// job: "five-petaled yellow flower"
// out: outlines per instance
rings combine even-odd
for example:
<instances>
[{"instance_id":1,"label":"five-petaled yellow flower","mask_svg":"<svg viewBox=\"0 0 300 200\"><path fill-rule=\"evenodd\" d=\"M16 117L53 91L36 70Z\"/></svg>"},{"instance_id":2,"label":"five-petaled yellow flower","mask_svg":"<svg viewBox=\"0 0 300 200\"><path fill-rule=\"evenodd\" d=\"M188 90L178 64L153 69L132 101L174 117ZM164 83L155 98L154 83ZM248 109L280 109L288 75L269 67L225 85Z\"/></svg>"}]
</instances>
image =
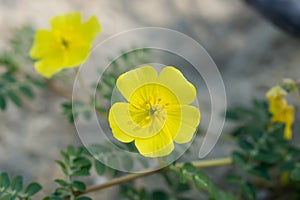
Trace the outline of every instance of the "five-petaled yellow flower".
<instances>
[{"instance_id":1,"label":"five-petaled yellow flower","mask_svg":"<svg viewBox=\"0 0 300 200\"><path fill-rule=\"evenodd\" d=\"M51 30L42 29L37 32L34 39L34 43L30 51L30 55L33 59L37 59L35 66L37 72L47 78L49 78L56 73L63 69L68 68L75 67L79 65L87 59L91 48L92 47L91 43L97 35L101 30L100 24L95 16L93 16L88 20L84 23L81 22L81 15L79 12L75 12L64 15L59 15L50 20Z\"/></svg>"},{"instance_id":2,"label":"five-petaled yellow flower","mask_svg":"<svg viewBox=\"0 0 300 200\"><path fill-rule=\"evenodd\" d=\"M291 139L292 135L292 127L294 120L294 107L290 105L288 105L287 101L285 98L288 93L281 87L279 85L272 88L268 91L266 95L268 100L270 104L269 106L269 110L272 115L272 121L275 122L284 123L285 125L284 137L289 140Z\"/></svg>"},{"instance_id":3,"label":"five-petaled yellow flower","mask_svg":"<svg viewBox=\"0 0 300 200\"><path fill-rule=\"evenodd\" d=\"M114 137L118 140L125 143L134 142L138 150L143 156L150 157L160 157L168 155L174 150L174 141L179 144L186 143L192 139L200 120L200 112L196 107L188 105L196 99L196 89L191 83L187 81L180 71L173 67L165 67L158 75L155 69L150 66L144 66L133 70L129 71L121 75L117 80L117 88L128 102L117 102L111 108L109 114L109 121Z\"/></svg>"}]
</instances>

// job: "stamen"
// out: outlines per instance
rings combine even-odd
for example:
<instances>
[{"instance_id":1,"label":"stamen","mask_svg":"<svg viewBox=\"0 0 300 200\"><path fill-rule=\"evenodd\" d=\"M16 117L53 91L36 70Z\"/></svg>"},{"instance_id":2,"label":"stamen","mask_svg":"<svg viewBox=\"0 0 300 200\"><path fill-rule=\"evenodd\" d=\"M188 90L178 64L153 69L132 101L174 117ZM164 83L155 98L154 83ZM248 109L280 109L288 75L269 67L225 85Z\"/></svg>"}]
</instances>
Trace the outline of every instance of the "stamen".
<instances>
[{"instance_id":1,"label":"stamen","mask_svg":"<svg viewBox=\"0 0 300 200\"><path fill-rule=\"evenodd\" d=\"M68 41L63 38L62 38L61 42L63 46L67 49L69 46L69 45Z\"/></svg>"}]
</instances>

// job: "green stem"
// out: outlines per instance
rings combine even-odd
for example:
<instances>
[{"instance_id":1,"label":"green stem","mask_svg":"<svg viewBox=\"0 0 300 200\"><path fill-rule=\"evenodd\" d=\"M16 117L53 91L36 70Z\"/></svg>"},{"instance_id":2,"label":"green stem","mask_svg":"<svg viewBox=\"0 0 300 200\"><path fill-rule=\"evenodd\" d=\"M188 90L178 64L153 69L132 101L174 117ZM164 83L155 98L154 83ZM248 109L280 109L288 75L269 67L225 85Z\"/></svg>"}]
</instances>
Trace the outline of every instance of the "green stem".
<instances>
[{"instance_id":1,"label":"green stem","mask_svg":"<svg viewBox=\"0 0 300 200\"><path fill-rule=\"evenodd\" d=\"M221 158L208 160L198 161L191 162L195 167L200 168L206 168L219 166L228 165L232 164L232 159L229 157L224 157L226 158ZM182 166L186 163L177 163L175 166L179 168L184 167Z\"/></svg>"},{"instance_id":2,"label":"green stem","mask_svg":"<svg viewBox=\"0 0 300 200\"><path fill-rule=\"evenodd\" d=\"M117 185L143 177L152 175L158 173L162 171L168 170L167 166L164 168L158 169L151 171L152 170L147 170L139 173L133 174L129 174L122 177L116 178L109 181L103 184L90 187L85 192L77 193L76 196L81 196L81 195L97 191L113 186ZM199 168L218 167L217 166L229 165L233 162L231 158L229 157L225 157L227 158L222 158L207 160L190 162L196 167ZM179 168L183 167L184 163L178 163L174 166L178 168Z\"/></svg>"},{"instance_id":3,"label":"green stem","mask_svg":"<svg viewBox=\"0 0 300 200\"><path fill-rule=\"evenodd\" d=\"M300 93L298 87L299 85L300 87L300 81L297 81L295 84L296 86L294 91L295 93L298 104L299 108L300 106Z\"/></svg>"}]
</instances>

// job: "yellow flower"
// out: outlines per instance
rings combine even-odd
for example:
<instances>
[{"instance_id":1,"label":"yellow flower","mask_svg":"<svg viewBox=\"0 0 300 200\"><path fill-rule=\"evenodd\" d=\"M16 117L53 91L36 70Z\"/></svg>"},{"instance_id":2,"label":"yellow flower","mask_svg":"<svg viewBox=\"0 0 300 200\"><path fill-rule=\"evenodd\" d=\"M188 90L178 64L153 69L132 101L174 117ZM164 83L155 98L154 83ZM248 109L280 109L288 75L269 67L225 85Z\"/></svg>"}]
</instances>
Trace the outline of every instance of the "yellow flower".
<instances>
[{"instance_id":1,"label":"yellow flower","mask_svg":"<svg viewBox=\"0 0 300 200\"><path fill-rule=\"evenodd\" d=\"M35 66L37 72L47 78L49 78L56 73L62 70L62 69L75 67L79 65L87 59L91 48L92 47L91 43L97 35L101 30L100 24L95 16L93 16L88 20L84 23L81 22L81 15L79 12L75 12L64 15L60 15L53 18L50 20L51 30L42 29L37 32L34 39L34 43L30 51L30 55L33 59L37 59Z\"/></svg>"},{"instance_id":2,"label":"yellow flower","mask_svg":"<svg viewBox=\"0 0 300 200\"><path fill-rule=\"evenodd\" d=\"M285 123L285 127L284 136L286 139L290 140L292 136L292 127L294 120L294 107L290 106L286 106L282 111L282 112L279 117L272 119L277 122Z\"/></svg>"},{"instance_id":3,"label":"yellow flower","mask_svg":"<svg viewBox=\"0 0 300 200\"><path fill-rule=\"evenodd\" d=\"M273 87L267 92L266 96L269 100L271 99L275 99L285 97L288 93L280 86L278 85Z\"/></svg>"},{"instance_id":4,"label":"yellow flower","mask_svg":"<svg viewBox=\"0 0 300 200\"><path fill-rule=\"evenodd\" d=\"M289 140L291 139L292 135L292 127L294 120L294 107L289 105L288 104L286 99L284 98L287 94L287 92L279 86L276 86L272 88L267 92L266 96L270 104L269 107L269 111L272 115L272 121L275 122L284 123L285 125L284 137Z\"/></svg>"},{"instance_id":5,"label":"yellow flower","mask_svg":"<svg viewBox=\"0 0 300 200\"><path fill-rule=\"evenodd\" d=\"M290 172L285 172L281 174L280 177L280 181L282 186L284 186L288 185L290 178Z\"/></svg>"},{"instance_id":6,"label":"yellow flower","mask_svg":"<svg viewBox=\"0 0 300 200\"><path fill-rule=\"evenodd\" d=\"M143 156L150 157L159 157L168 155L174 150L174 141L179 144L186 143L192 139L200 120L200 112L195 106L188 106L196 99L196 89L191 83L187 81L180 71L173 67L168 66L161 71L159 76L154 68L150 66L144 66L125 73L120 76L117 80L117 87L128 102L117 102L111 108L109 114L109 121L114 137L118 140L125 143L134 142L138 150Z\"/></svg>"}]
</instances>

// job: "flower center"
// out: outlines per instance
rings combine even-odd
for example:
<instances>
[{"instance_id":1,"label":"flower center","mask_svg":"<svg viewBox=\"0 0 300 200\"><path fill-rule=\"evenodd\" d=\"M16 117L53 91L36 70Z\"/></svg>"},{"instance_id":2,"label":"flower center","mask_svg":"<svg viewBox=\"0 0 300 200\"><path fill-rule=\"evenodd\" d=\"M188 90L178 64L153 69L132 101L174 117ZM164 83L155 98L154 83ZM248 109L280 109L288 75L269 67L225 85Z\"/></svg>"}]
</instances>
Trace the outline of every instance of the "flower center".
<instances>
[{"instance_id":1,"label":"flower center","mask_svg":"<svg viewBox=\"0 0 300 200\"><path fill-rule=\"evenodd\" d=\"M133 121L138 125L142 127L151 126L156 127L153 129L159 130L163 127L167 118L167 110L170 105L178 104L178 100L172 91L162 85L158 84L151 83L143 86L137 89L132 95L130 99L130 115Z\"/></svg>"},{"instance_id":2,"label":"flower center","mask_svg":"<svg viewBox=\"0 0 300 200\"><path fill-rule=\"evenodd\" d=\"M61 43L64 49L68 49L69 45L69 43L66 39L62 38L61 41Z\"/></svg>"},{"instance_id":3,"label":"flower center","mask_svg":"<svg viewBox=\"0 0 300 200\"><path fill-rule=\"evenodd\" d=\"M163 105L157 104L155 105L150 107L149 112L148 110L150 118L154 118L155 117L161 120L165 120L166 115L165 110Z\"/></svg>"}]
</instances>

